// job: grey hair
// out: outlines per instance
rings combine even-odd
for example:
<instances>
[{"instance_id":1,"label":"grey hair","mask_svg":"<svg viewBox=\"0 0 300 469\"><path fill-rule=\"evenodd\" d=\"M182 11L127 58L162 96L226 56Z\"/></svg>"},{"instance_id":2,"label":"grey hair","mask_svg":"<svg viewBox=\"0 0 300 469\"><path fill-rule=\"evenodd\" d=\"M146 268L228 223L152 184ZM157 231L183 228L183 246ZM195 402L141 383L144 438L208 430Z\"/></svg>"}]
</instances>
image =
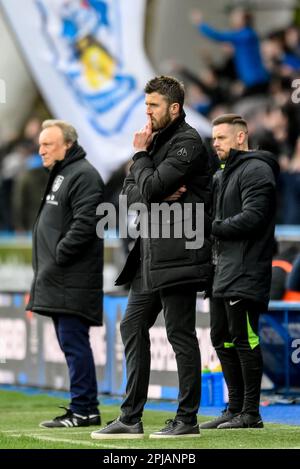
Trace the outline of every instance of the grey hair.
<instances>
[{"instance_id":1,"label":"grey hair","mask_svg":"<svg viewBox=\"0 0 300 469\"><path fill-rule=\"evenodd\" d=\"M65 143L74 143L78 140L78 135L76 130L72 125L65 121L61 120L52 119L48 119L48 120L43 121L42 126L41 126L43 130L47 128L53 127L57 127L61 129Z\"/></svg>"}]
</instances>

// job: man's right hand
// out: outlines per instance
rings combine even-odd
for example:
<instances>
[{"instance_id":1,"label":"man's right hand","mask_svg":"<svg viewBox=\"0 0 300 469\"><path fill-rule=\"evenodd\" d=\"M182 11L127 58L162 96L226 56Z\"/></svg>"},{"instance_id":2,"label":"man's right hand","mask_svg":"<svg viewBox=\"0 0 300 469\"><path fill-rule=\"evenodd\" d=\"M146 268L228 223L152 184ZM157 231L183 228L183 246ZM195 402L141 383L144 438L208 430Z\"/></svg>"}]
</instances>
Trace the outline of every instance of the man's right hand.
<instances>
[{"instance_id":1,"label":"man's right hand","mask_svg":"<svg viewBox=\"0 0 300 469\"><path fill-rule=\"evenodd\" d=\"M135 152L143 151L147 151L147 149L151 142L153 137L151 119L148 115L148 119L146 125L139 131L134 134L133 146Z\"/></svg>"},{"instance_id":2,"label":"man's right hand","mask_svg":"<svg viewBox=\"0 0 300 469\"><path fill-rule=\"evenodd\" d=\"M176 192L164 199L164 201L176 201L182 197L182 196L187 190L185 185L184 185L180 187Z\"/></svg>"}]
</instances>

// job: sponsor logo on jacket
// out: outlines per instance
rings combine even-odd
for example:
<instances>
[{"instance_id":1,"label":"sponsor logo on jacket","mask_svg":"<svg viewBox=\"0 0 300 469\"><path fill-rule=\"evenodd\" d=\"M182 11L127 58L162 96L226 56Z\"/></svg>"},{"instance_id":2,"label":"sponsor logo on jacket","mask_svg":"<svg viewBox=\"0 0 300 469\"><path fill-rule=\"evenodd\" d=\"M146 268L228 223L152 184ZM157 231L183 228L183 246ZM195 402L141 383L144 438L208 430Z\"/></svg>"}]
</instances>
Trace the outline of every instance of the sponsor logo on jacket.
<instances>
[{"instance_id":1,"label":"sponsor logo on jacket","mask_svg":"<svg viewBox=\"0 0 300 469\"><path fill-rule=\"evenodd\" d=\"M48 194L46 198L46 204L49 204L58 206L58 201L55 200L55 196L53 195Z\"/></svg>"}]
</instances>

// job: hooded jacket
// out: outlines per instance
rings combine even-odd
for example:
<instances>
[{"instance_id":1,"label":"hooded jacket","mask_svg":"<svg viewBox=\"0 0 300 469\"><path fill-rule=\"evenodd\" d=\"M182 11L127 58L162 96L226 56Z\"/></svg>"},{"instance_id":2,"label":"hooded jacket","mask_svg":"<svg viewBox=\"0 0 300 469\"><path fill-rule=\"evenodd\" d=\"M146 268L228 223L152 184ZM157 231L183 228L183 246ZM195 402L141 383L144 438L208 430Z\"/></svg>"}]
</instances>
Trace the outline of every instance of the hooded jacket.
<instances>
[{"instance_id":1,"label":"hooded jacket","mask_svg":"<svg viewBox=\"0 0 300 469\"><path fill-rule=\"evenodd\" d=\"M177 202L182 207L182 217L172 217L166 222L170 224L170 238L146 236L138 239L128 257L124 268L116 282L117 285L130 282L141 264L142 271L143 285L146 290L155 290L179 284L196 284L199 290L206 290L212 277L210 233L211 229L211 221L208 215L211 207L211 179L208 154L197 131L185 122L185 114L183 113L168 126L160 131L156 135L148 151L142 151L135 154L129 175L125 180L122 193L127 196L129 205L136 202L142 202L148 207L149 227L153 226L151 215L156 203L156 209L165 198L172 194L184 184L187 190ZM178 238L172 235L176 223L183 225L185 214L184 210L185 203L190 203L194 210L197 203L204 203L204 243L202 247L197 249L187 249L185 235ZM195 210L191 214L193 225L195 221ZM161 222L159 229L163 228Z\"/></svg>"},{"instance_id":2,"label":"hooded jacket","mask_svg":"<svg viewBox=\"0 0 300 469\"><path fill-rule=\"evenodd\" d=\"M85 158L86 154L76 142L66 153L65 159L57 163L50 172L47 185L33 230L33 261L34 277L31 289L30 299L26 309L45 315L54 317L58 314L77 315L85 319L92 325L102 325L103 247L103 241L96 236L96 207L102 202L104 185L99 173Z\"/></svg>"},{"instance_id":3,"label":"hooded jacket","mask_svg":"<svg viewBox=\"0 0 300 469\"><path fill-rule=\"evenodd\" d=\"M216 214L216 218L212 226L212 233L217 239L217 262L213 285L213 296L228 298L247 298L258 302L267 305L269 298L274 240L276 204L276 181L279 171L279 167L274 155L268 152L260 151L243 151L231 150L230 154L219 181Z\"/></svg>"}]
</instances>

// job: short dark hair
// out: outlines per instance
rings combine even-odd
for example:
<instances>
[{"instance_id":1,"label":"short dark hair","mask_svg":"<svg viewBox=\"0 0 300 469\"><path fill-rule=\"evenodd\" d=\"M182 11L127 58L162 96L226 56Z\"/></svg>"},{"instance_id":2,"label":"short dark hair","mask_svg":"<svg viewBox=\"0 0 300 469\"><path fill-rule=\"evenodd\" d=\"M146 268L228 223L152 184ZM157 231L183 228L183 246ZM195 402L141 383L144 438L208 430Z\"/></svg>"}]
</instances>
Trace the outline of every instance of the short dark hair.
<instances>
[{"instance_id":1,"label":"short dark hair","mask_svg":"<svg viewBox=\"0 0 300 469\"><path fill-rule=\"evenodd\" d=\"M247 123L240 115L236 114L224 114L219 116L212 121L212 126L220 125L221 124L238 125L244 128L247 133L248 129Z\"/></svg>"},{"instance_id":2,"label":"short dark hair","mask_svg":"<svg viewBox=\"0 0 300 469\"><path fill-rule=\"evenodd\" d=\"M160 94L165 97L169 104L178 103L181 111L183 107L185 92L183 83L179 82L176 78L168 76L160 76L152 79L147 83L144 90L146 94L150 94L156 92Z\"/></svg>"}]
</instances>

